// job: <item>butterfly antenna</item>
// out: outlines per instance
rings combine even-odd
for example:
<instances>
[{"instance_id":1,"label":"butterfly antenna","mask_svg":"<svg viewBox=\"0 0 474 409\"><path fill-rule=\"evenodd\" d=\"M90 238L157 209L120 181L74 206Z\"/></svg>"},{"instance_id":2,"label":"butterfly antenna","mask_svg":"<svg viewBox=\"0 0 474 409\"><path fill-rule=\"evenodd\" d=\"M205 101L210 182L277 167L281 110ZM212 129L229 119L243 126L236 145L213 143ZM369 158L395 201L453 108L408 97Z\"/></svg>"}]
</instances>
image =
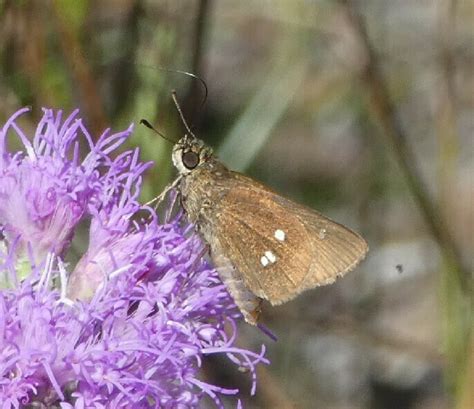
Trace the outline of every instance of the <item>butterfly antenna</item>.
<instances>
[{"instance_id":1,"label":"butterfly antenna","mask_svg":"<svg viewBox=\"0 0 474 409\"><path fill-rule=\"evenodd\" d=\"M198 113L202 112L204 106L207 101L209 92L207 84L202 78L197 75L190 72L177 69L167 69L162 67L158 67L158 68L168 72L177 73L181 74L186 75L200 82L204 90L204 96L202 100L199 108Z\"/></svg>"},{"instance_id":2,"label":"butterfly antenna","mask_svg":"<svg viewBox=\"0 0 474 409\"><path fill-rule=\"evenodd\" d=\"M159 70L171 73L176 73L185 75L190 77L200 82L204 90L204 95L199 108L198 113L202 112L204 106L207 101L209 92L207 84L202 78L197 75L187 71L182 70L163 67L158 65L158 66L153 67Z\"/></svg>"},{"instance_id":3,"label":"butterfly antenna","mask_svg":"<svg viewBox=\"0 0 474 409\"><path fill-rule=\"evenodd\" d=\"M189 72L181 71L179 71L180 73L185 74L199 81L201 84L204 90L204 95L198 110L196 114L195 113L195 117L197 117L202 113L204 106L207 101L208 97L208 87L205 81L200 77L196 75Z\"/></svg>"},{"instance_id":4,"label":"butterfly antenna","mask_svg":"<svg viewBox=\"0 0 474 409\"><path fill-rule=\"evenodd\" d=\"M173 90L172 93L172 98L179 114L183 124L188 132L192 137L197 138L191 130L186 121L183 113L177 99L177 95L175 90Z\"/></svg>"},{"instance_id":5,"label":"butterfly antenna","mask_svg":"<svg viewBox=\"0 0 474 409\"><path fill-rule=\"evenodd\" d=\"M174 144L176 141L171 139L167 137L162 133L155 129L150 123L150 122L145 119L141 119L140 122L140 124L142 124L153 131L161 137L166 140Z\"/></svg>"}]
</instances>

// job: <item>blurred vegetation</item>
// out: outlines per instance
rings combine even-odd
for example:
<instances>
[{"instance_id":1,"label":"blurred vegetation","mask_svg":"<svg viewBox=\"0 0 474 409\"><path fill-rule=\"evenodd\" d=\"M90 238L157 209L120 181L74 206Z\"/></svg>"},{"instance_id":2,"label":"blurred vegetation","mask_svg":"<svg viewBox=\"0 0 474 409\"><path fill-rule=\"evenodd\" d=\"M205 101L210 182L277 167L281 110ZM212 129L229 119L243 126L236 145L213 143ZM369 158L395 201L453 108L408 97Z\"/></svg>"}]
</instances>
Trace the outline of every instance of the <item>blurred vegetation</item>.
<instances>
[{"instance_id":1,"label":"blurred vegetation","mask_svg":"<svg viewBox=\"0 0 474 409\"><path fill-rule=\"evenodd\" d=\"M170 138L179 138L184 131L169 94L176 89L186 117L205 141L217 148L224 163L249 174L291 198L307 204L363 233L372 248L368 260L355 272L331 287L314 290L285 306L265 309L265 322L281 338L274 345L253 328L242 325L240 342L247 345L268 342L272 366L262 369L257 397L241 396L248 408L473 408L472 259L474 212L473 156L474 60L474 3L462 0L372 1L327 0L193 1L110 0L0 1L0 121L22 106L31 104L33 112L24 127L33 126L42 106L71 110L78 107L96 137L108 126L118 130L145 117ZM141 146L142 158L156 162L144 185L144 201L154 197L172 179L170 144L138 125L130 144ZM205 373L225 384L244 381L241 375L227 372L222 362L210 362ZM186 70L202 77L209 86L209 97L202 109L203 89L196 80L168 69Z\"/></svg>"}]
</instances>

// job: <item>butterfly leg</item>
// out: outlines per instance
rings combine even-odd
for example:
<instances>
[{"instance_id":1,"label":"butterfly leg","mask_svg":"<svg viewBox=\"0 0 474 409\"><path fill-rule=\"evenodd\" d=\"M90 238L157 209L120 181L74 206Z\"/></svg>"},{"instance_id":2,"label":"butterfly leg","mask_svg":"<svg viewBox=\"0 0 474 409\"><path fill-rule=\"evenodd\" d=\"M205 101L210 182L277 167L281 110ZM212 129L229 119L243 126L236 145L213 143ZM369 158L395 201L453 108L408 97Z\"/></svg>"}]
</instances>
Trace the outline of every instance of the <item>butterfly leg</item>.
<instances>
[{"instance_id":1,"label":"butterfly leg","mask_svg":"<svg viewBox=\"0 0 474 409\"><path fill-rule=\"evenodd\" d=\"M191 266L191 271L195 271L194 270L202 260L209 252L210 246L207 244L205 244L201 250L198 254L198 255L194 260Z\"/></svg>"},{"instance_id":2,"label":"butterfly leg","mask_svg":"<svg viewBox=\"0 0 474 409\"><path fill-rule=\"evenodd\" d=\"M145 206L148 206L154 203L155 203L154 208L156 210L161 202L163 201L168 192L176 187L181 180L181 177L179 176L171 183L166 186L160 194L151 200L146 203L145 202Z\"/></svg>"}]
</instances>

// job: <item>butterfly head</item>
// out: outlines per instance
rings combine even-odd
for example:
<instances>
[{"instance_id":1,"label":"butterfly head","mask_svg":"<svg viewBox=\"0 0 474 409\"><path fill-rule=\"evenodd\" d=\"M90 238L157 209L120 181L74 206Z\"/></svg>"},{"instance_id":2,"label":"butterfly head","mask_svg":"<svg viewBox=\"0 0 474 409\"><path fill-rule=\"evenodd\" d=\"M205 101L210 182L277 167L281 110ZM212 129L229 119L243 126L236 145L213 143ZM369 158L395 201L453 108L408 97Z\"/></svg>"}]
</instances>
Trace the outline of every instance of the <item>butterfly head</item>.
<instances>
[{"instance_id":1,"label":"butterfly head","mask_svg":"<svg viewBox=\"0 0 474 409\"><path fill-rule=\"evenodd\" d=\"M180 175L189 173L207 161L212 157L213 149L205 145L203 141L195 137L187 134L174 145L172 153L172 160Z\"/></svg>"}]
</instances>

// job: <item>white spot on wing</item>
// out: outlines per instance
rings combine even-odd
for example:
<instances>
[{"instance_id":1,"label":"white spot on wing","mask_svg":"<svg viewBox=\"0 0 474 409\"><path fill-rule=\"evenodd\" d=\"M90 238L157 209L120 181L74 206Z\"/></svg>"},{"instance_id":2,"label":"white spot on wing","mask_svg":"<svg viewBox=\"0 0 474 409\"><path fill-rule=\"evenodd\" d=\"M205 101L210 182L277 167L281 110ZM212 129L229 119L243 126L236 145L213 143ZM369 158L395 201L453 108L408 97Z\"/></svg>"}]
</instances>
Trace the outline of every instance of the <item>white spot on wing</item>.
<instances>
[{"instance_id":1,"label":"white spot on wing","mask_svg":"<svg viewBox=\"0 0 474 409\"><path fill-rule=\"evenodd\" d=\"M279 229L275 230L274 236L277 240L281 241L284 241L285 239L285 232L283 231L284 230Z\"/></svg>"},{"instance_id":2,"label":"white spot on wing","mask_svg":"<svg viewBox=\"0 0 474 409\"><path fill-rule=\"evenodd\" d=\"M323 228L323 230L322 228L319 232L319 237L321 240L325 239L327 231L327 230Z\"/></svg>"},{"instance_id":3,"label":"white spot on wing","mask_svg":"<svg viewBox=\"0 0 474 409\"><path fill-rule=\"evenodd\" d=\"M265 257L267 258L270 263L275 263L276 259L276 256L270 251L266 251L265 253Z\"/></svg>"},{"instance_id":4,"label":"white spot on wing","mask_svg":"<svg viewBox=\"0 0 474 409\"><path fill-rule=\"evenodd\" d=\"M269 264L269 260L266 256L262 256L260 260L261 263L263 267L265 267Z\"/></svg>"}]
</instances>

